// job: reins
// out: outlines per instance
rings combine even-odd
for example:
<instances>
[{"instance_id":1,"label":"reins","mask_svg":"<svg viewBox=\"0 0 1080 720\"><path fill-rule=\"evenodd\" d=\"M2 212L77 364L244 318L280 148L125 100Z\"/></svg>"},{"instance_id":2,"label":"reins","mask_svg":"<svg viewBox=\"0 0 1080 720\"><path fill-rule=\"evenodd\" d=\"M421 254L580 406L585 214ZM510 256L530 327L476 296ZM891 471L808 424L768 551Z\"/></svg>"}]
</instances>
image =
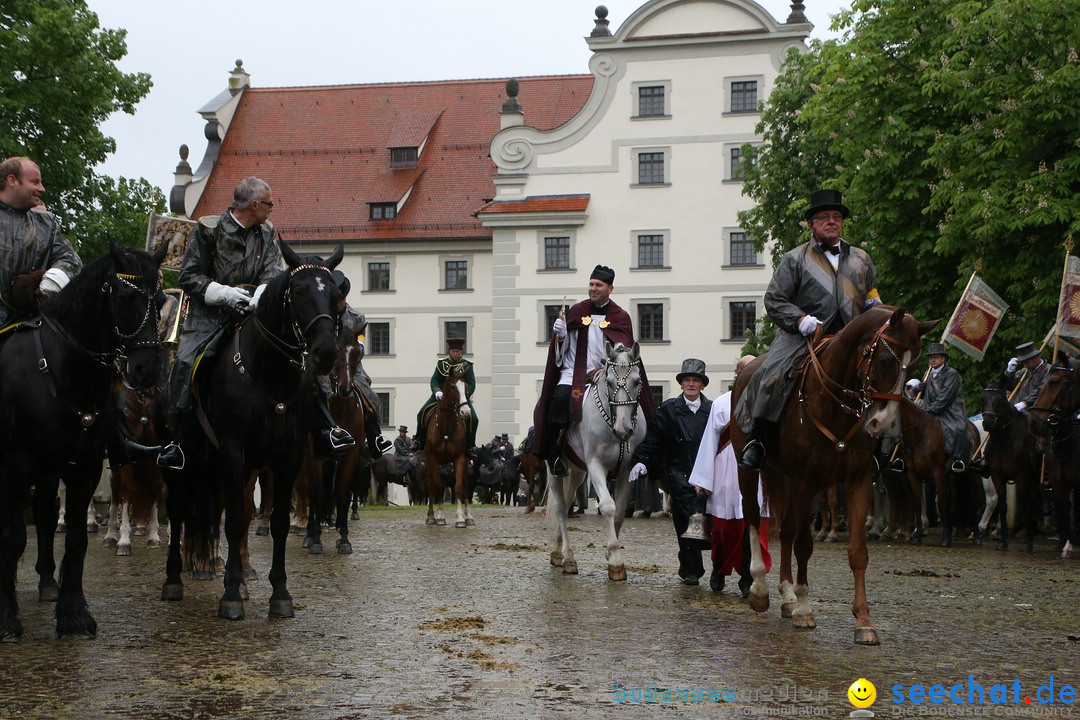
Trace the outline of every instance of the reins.
<instances>
[{"instance_id":1,"label":"reins","mask_svg":"<svg viewBox=\"0 0 1080 720\"><path fill-rule=\"evenodd\" d=\"M638 397L630 395L627 383L635 367L640 366L640 361L635 361L627 364L625 375L619 373L619 365L612 360L605 360L604 367L605 379L613 369L616 381L615 398L621 392L625 393L626 399L621 401L612 399L604 393L609 408L605 408L598 384L594 385L597 409L614 436L615 417L613 412L609 414L610 407L632 405L633 409L631 413L631 437L636 429ZM628 449L628 440L619 440L619 455L613 472L617 475Z\"/></svg>"}]
</instances>

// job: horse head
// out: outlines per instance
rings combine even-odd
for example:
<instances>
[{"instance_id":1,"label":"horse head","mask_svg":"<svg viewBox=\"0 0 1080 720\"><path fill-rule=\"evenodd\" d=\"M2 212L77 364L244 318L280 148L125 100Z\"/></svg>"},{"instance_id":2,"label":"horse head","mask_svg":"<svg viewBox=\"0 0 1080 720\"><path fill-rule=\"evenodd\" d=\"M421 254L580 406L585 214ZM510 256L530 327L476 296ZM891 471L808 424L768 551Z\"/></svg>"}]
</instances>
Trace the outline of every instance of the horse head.
<instances>
[{"instance_id":1,"label":"horse head","mask_svg":"<svg viewBox=\"0 0 1080 720\"><path fill-rule=\"evenodd\" d=\"M338 340L336 356L333 369L329 376L332 391L335 396L342 399L347 398L353 393L353 380L362 356L362 350L355 337L349 336Z\"/></svg>"},{"instance_id":2,"label":"horse head","mask_svg":"<svg viewBox=\"0 0 1080 720\"><path fill-rule=\"evenodd\" d=\"M149 391L155 388L162 372L161 345L158 330L161 309L165 303L165 296L159 280L159 268L167 252L166 243L153 255L137 250L119 247L110 241L109 254L115 267L108 294L115 335L119 344L118 365L125 384L142 391Z\"/></svg>"},{"instance_id":3,"label":"horse head","mask_svg":"<svg viewBox=\"0 0 1080 720\"><path fill-rule=\"evenodd\" d=\"M863 427L871 437L897 437L900 430L900 400L909 371L918 358L922 346L921 337L941 321L919 322L902 308L879 306L866 311L837 335L837 341L850 332L848 343L853 338L855 342L859 389L854 393L862 407Z\"/></svg>"},{"instance_id":4,"label":"horse head","mask_svg":"<svg viewBox=\"0 0 1080 720\"><path fill-rule=\"evenodd\" d=\"M1033 433L1041 437L1050 437L1080 409L1080 375L1077 374L1074 362L1064 358L1051 366L1043 385L1034 403L1028 410L1028 420Z\"/></svg>"},{"instance_id":5,"label":"horse head","mask_svg":"<svg viewBox=\"0 0 1080 720\"><path fill-rule=\"evenodd\" d=\"M986 387L981 394L983 429L988 432L1003 429L1008 426L1019 413L1008 401L1003 387L999 383Z\"/></svg>"},{"instance_id":6,"label":"horse head","mask_svg":"<svg viewBox=\"0 0 1080 720\"><path fill-rule=\"evenodd\" d=\"M343 247L340 243L329 258L324 261L317 257L303 258L295 253L288 245L282 244L280 249L288 268L269 283L256 310L256 316L264 326L292 351L311 358L316 374L325 375L332 370L336 355L336 322L341 294L330 273L343 259Z\"/></svg>"},{"instance_id":7,"label":"horse head","mask_svg":"<svg viewBox=\"0 0 1080 720\"><path fill-rule=\"evenodd\" d=\"M620 343L614 346L609 342L605 342L607 358L604 365L602 379L597 381L598 403L602 414L607 421L617 439L621 442L627 442L633 437L636 426L638 403L642 384L640 376L641 369L639 347L636 342L630 349Z\"/></svg>"},{"instance_id":8,"label":"horse head","mask_svg":"<svg viewBox=\"0 0 1080 720\"><path fill-rule=\"evenodd\" d=\"M446 403L449 408L455 406L455 410L458 417L467 418L471 417L471 410L468 404L466 384L464 378L464 369L460 366L454 366L448 376L444 385L442 402Z\"/></svg>"}]
</instances>

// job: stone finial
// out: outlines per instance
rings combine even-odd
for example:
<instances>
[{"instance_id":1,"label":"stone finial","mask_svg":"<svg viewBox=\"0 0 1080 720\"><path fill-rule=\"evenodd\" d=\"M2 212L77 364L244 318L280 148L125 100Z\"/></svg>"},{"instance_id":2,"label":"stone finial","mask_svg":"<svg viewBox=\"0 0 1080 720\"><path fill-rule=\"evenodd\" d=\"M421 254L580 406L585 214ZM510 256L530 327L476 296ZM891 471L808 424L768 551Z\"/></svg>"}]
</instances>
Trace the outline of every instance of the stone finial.
<instances>
[{"instance_id":1,"label":"stone finial","mask_svg":"<svg viewBox=\"0 0 1080 720\"><path fill-rule=\"evenodd\" d=\"M510 78L505 82L505 87L507 98L502 107L501 113L517 113L522 114L523 110L521 105L517 98L519 91L519 81L515 78Z\"/></svg>"},{"instance_id":2,"label":"stone finial","mask_svg":"<svg viewBox=\"0 0 1080 720\"><path fill-rule=\"evenodd\" d=\"M231 71L229 81L229 89L235 93L245 87L250 86L250 75L244 70L242 59L237 59L233 70Z\"/></svg>"},{"instance_id":3,"label":"stone finial","mask_svg":"<svg viewBox=\"0 0 1080 720\"><path fill-rule=\"evenodd\" d=\"M592 37L603 37L612 36L609 27L609 21L607 20L608 10L605 6L601 5L596 7L595 12L596 17L595 26L590 35Z\"/></svg>"},{"instance_id":4,"label":"stone finial","mask_svg":"<svg viewBox=\"0 0 1080 720\"><path fill-rule=\"evenodd\" d=\"M793 2L790 6L792 10L786 21L787 24L795 24L808 23L809 21L804 12L806 6L801 2Z\"/></svg>"},{"instance_id":5,"label":"stone finial","mask_svg":"<svg viewBox=\"0 0 1080 720\"><path fill-rule=\"evenodd\" d=\"M190 164L188 163L189 149L186 144L182 144L179 148L179 153L180 161L176 168L175 173L179 175L185 174L190 175L192 171Z\"/></svg>"}]
</instances>

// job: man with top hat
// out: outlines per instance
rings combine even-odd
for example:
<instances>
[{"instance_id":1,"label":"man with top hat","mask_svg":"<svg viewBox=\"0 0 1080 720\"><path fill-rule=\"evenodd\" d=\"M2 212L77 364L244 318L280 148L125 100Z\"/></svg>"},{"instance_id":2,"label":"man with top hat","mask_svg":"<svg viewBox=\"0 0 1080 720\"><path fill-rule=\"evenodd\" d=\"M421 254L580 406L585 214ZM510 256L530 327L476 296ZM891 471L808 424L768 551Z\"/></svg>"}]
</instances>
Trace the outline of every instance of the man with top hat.
<instances>
[{"instance_id":1,"label":"man with top hat","mask_svg":"<svg viewBox=\"0 0 1080 720\"><path fill-rule=\"evenodd\" d=\"M1031 341L1020 345L1015 348L1016 356L1010 359L1007 366L1006 376L1020 380L1020 386L1013 397L1015 402L1014 406L1017 410L1026 414L1028 410L1034 403L1049 372L1050 366L1043 359L1039 351Z\"/></svg>"},{"instance_id":2,"label":"man with top hat","mask_svg":"<svg viewBox=\"0 0 1080 720\"><path fill-rule=\"evenodd\" d=\"M947 364L946 348L940 343L931 343L929 350L929 358L930 372L926 382L922 404L924 410L939 420L944 438L945 453L953 472L963 472L974 450L967 429L967 416L963 394L963 381L959 372Z\"/></svg>"},{"instance_id":3,"label":"man with top hat","mask_svg":"<svg viewBox=\"0 0 1080 720\"><path fill-rule=\"evenodd\" d=\"M416 439L408 437L408 426L402 425L398 427L399 435L393 442L393 446L395 458L395 471L399 477L404 476L419 464L420 460L417 454L420 448L419 444Z\"/></svg>"},{"instance_id":4,"label":"man with top hat","mask_svg":"<svg viewBox=\"0 0 1080 720\"><path fill-rule=\"evenodd\" d=\"M787 252L781 260L770 282L764 298L766 312L777 327L776 336L762 365L754 372L735 410L735 417L740 427L748 436L739 464L746 469L760 469L768 444L777 441L775 426L797 380L788 373L808 351L806 339L821 329L825 335L836 333L867 309L881 302L877 289L877 271L869 255L863 250L851 245L841 237L844 220L851 215L839 191L819 190L812 194L809 208L804 215L812 236L810 241Z\"/></svg>"},{"instance_id":5,"label":"man with top hat","mask_svg":"<svg viewBox=\"0 0 1080 720\"><path fill-rule=\"evenodd\" d=\"M708 420L712 403L702 392L709 382L704 361L694 358L683 360L682 371L675 376L682 391L680 395L663 402L648 425L648 431L644 439L636 448L631 459L630 481L635 482L647 474L657 478L666 477L671 498L672 517L679 546L679 575L685 585L697 585L704 572L701 540L682 538L688 527L691 515L698 512L697 494L689 479Z\"/></svg>"},{"instance_id":6,"label":"man with top hat","mask_svg":"<svg viewBox=\"0 0 1080 720\"><path fill-rule=\"evenodd\" d=\"M553 475L564 476L569 472L561 460L561 435L569 423L580 421L582 400L588 376L603 365L606 360L606 342L632 347L635 343L631 317L610 298L614 288L615 272L607 266L597 265L591 273L588 292L589 298L575 304L557 318L553 324L541 395L534 409L534 453L547 460ZM639 404L647 421L656 412L644 367L642 363Z\"/></svg>"},{"instance_id":7,"label":"man with top hat","mask_svg":"<svg viewBox=\"0 0 1080 720\"><path fill-rule=\"evenodd\" d=\"M473 364L462 357L465 344L465 338L447 338L448 357L438 359L429 383L432 394L421 409L417 417L417 439L422 448L425 438L423 417L427 410L437 405L442 396L442 389L451 373L457 368L461 367L466 388L466 401L470 410L467 426L466 448L470 451L474 450L478 420L472 401L472 396L476 386Z\"/></svg>"}]
</instances>

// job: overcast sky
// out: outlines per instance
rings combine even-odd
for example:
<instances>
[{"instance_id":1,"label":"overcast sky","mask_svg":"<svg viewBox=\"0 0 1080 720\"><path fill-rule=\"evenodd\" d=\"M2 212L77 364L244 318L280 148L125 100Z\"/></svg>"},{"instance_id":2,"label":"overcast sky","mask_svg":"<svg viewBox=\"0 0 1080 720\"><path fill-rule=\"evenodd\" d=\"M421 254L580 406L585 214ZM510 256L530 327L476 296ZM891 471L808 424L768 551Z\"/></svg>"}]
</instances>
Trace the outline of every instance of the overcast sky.
<instances>
[{"instance_id":1,"label":"overcast sky","mask_svg":"<svg viewBox=\"0 0 1080 720\"><path fill-rule=\"evenodd\" d=\"M169 194L181 143L191 147L190 163L196 168L205 150L204 122L195 111L225 88L236 59L242 59L254 87L300 86L587 73L590 53L583 38L593 30L597 1L581 0L264 0L260 2L189 0L179 4L151 0L87 0L103 27L127 29L128 56L119 63L124 72L149 72L154 86L133 115L115 114L102 129L117 141L117 151L101 169L111 176L143 177ZM812 37L829 38L830 15L849 3L836 0L805 0L806 14L815 27ZM610 27L613 33L645 0L608 0ZM760 4L782 23L790 12L790 1L759 0Z\"/></svg>"}]
</instances>

